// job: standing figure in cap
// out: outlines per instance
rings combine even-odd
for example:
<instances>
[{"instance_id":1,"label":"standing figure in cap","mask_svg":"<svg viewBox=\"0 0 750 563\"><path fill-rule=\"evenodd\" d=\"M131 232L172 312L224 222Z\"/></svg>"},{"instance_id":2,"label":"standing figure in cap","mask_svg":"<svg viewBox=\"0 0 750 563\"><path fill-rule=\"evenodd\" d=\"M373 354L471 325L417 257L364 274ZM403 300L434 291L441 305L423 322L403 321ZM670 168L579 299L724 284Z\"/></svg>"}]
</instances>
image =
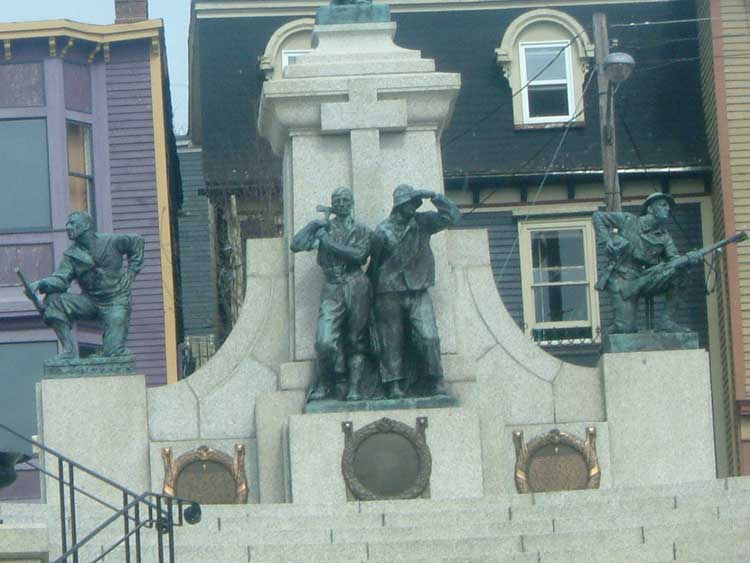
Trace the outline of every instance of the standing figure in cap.
<instances>
[{"instance_id":1,"label":"standing figure in cap","mask_svg":"<svg viewBox=\"0 0 750 563\"><path fill-rule=\"evenodd\" d=\"M72 333L72 325L79 319L96 319L101 321L103 326L103 349L100 355L106 357L129 356L126 346L130 318L132 285L144 263L144 240L140 235L128 234L96 233L93 218L86 212L74 212L69 215L66 225L68 237L73 243L65 252L58 269L49 276L31 283L28 290L32 294L38 291L45 294L43 313L43 321L54 330L63 348L57 358L68 359L79 357L77 343ZM81 294L67 292L73 280L81 287ZM123 267L127 258L127 269Z\"/></svg>"},{"instance_id":2,"label":"standing figure in cap","mask_svg":"<svg viewBox=\"0 0 750 563\"><path fill-rule=\"evenodd\" d=\"M600 291L608 291L612 298L615 316L614 324L608 329L609 334L638 332L637 319L638 302L640 298L664 294L666 299L663 317L656 320L656 329L665 332L683 332L688 330L675 322L679 301L678 294L685 284L686 272L685 268L669 267L670 262L679 256L673 239L664 227L676 203L671 195L659 191L648 196L642 204L640 215L623 212L594 212L592 219L599 244L604 244L608 257L608 264L604 273L600 276L595 288ZM685 255L691 265L702 261L701 253L691 250Z\"/></svg>"},{"instance_id":3,"label":"standing figure in cap","mask_svg":"<svg viewBox=\"0 0 750 563\"><path fill-rule=\"evenodd\" d=\"M455 223L460 217L460 212L456 205L443 195L429 190L416 189L408 185L399 185L393 192L393 208L389 217L377 226L373 236L372 253L369 271L375 293L374 314L379 352L381 378L388 398L401 398L406 396L409 371L407 357L412 358L417 366L416 378L424 381L426 395L446 395L440 356L440 342L431 298L428 289L435 283L435 260L430 245L431 236ZM417 213L423 199L430 199L437 211Z\"/></svg>"},{"instance_id":4,"label":"standing figure in cap","mask_svg":"<svg viewBox=\"0 0 750 563\"><path fill-rule=\"evenodd\" d=\"M315 350L317 354L317 378L307 396L310 401L335 398L353 401L361 399L360 385L367 367L366 354L369 350L368 322L370 314L371 294L370 281L362 270L370 253L371 230L354 220L352 214L354 199L352 190L347 187L341 187L332 192L330 209L324 208L326 212L334 215L333 219L317 219L310 222L295 235L291 245L292 252L317 250L317 261L323 271L325 279L321 293Z\"/></svg>"}]
</instances>

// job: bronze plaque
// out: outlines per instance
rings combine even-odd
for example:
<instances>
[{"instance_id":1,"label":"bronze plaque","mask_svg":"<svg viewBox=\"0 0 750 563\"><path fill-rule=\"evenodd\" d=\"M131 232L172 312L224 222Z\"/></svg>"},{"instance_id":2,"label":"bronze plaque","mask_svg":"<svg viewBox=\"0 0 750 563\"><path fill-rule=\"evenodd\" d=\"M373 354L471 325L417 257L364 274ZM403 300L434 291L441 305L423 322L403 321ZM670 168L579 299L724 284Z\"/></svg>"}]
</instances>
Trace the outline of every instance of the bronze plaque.
<instances>
[{"instance_id":1,"label":"bronze plaque","mask_svg":"<svg viewBox=\"0 0 750 563\"><path fill-rule=\"evenodd\" d=\"M586 489L588 484L588 467L581 453L569 446L562 444L550 444L539 449L533 456L529 464L528 477L530 488L535 492Z\"/></svg>"},{"instance_id":2,"label":"bronze plaque","mask_svg":"<svg viewBox=\"0 0 750 563\"><path fill-rule=\"evenodd\" d=\"M194 461L183 468L177 477L175 489L177 497L195 501L201 504L232 504L236 502L236 483L228 467L214 461Z\"/></svg>"},{"instance_id":3,"label":"bronze plaque","mask_svg":"<svg viewBox=\"0 0 750 563\"><path fill-rule=\"evenodd\" d=\"M587 427L585 441L555 428L525 444L522 431L513 432L513 437L516 453L515 478L517 490L521 493L543 492L599 488L601 475L596 448L596 428Z\"/></svg>"},{"instance_id":4,"label":"bronze plaque","mask_svg":"<svg viewBox=\"0 0 750 563\"><path fill-rule=\"evenodd\" d=\"M399 434L391 433L384 433L371 436L362 443L355 453L353 466L355 475L363 485L377 495L386 497L400 494L413 486L419 474L420 468L419 456L414 445L407 439Z\"/></svg>"},{"instance_id":5,"label":"bronze plaque","mask_svg":"<svg viewBox=\"0 0 750 563\"><path fill-rule=\"evenodd\" d=\"M201 446L181 456L177 460L173 459L171 448L162 448L162 456L165 472L163 490L164 494L204 504L241 504L247 502L248 488L244 467L245 447L241 444L236 444L233 458L224 453L205 446Z\"/></svg>"},{"instance_id":6,"label":"bronze plaque","mask_svg":"<svg viewBox=\"0 0 750 563\"><path fill-rule=\"evenodd\" d=\"M342 472L350 499L363 500L404 499L416 498L426 494L432 467L431 455L425 439L426 417L418 417L416 430L400 422L384 418L367 425L354 433L352 422L343 422L342 429L346 435L346 441L341 463Z\"/></svg>"}]
</instances>

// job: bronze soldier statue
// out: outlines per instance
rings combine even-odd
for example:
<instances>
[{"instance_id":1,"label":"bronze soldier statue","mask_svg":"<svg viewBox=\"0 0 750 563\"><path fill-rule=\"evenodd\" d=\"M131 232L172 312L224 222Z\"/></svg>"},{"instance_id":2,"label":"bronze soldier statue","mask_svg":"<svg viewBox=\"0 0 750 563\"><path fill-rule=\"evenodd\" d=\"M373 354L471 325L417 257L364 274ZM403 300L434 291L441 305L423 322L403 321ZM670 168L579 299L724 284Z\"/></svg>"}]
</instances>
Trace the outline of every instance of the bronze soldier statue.
<instances>
[{"instance_id":1,"label":"bronze soldier statue","mask_svg":"<svg viewBox=\"0 0 750 563\"><path fill-rule=\"evenodd\" d=\"M664 332L683 332L688 330L676 323L675 319L686 277L686 266L702 262L703 252L694 250L680 257L672 238L664 227L675 205L672 195L658 192L648 196L642 204L640 215L623 212L595 212L592 217L599 244L605 244L609 264L595 286L597 290L609 292L614 306L615 320L608 333L633 333L638 331L637 314L639 299L664 294L666 299L663 317L656 319L655 329Z\"/></svg>"},{"instance_id":2,"label":"bronze soldier statue","mask_svg":"<svg viewBox=\"0 0 750 563\"><path fill-rule=\"evenodd\" d=\"M96 233L91 215L83 212L73 212L68 218L66 225L68 237L74 243L64 252L64 257L57 270L47 277L31 283L26 288L27 295L41 311L45 323L54 330L62 346L62 351L57 357L61 359L78 358L78 347L72 332L73 323L81 319L96 319L101 321L103 326L103 349L100 356L110 357L130 355L125 346L128 333L131 305L131 293L133 281L143 266L144 254L144 240L140 235L126 234ZM81 294L67 292L73 280L81 287ZM39 304L36 291L46 295L43 305ZM122 268L127 258L127 269Z\"/></svg>"},{"instance_id":3,"label":"bronze soldier statue","mask_svg":"<svg viewBox=\"0 0 750 563\"><path fill-rule=\"evenodd\" d=\"M393 208L389 217L378 226L373 234L372 253L369 271L375 294L373 306L379 352L381 378L388 398L401 398L406 396L409 377L406 358L411 355L419 366L416 378L424 381L427 395L446 395L440 356L440 341L431 298L428 290L435 283L435 261L430 245L431 236L455 223L460 217L460 212L456 205L443 195L429 190L416 189L408 185L400 185L393 191ZM430 199L437 211L417 213L423 199Z\"/></svg>"},{"instance_id":4,"label":"bronze soldier statue","mask_svg":"<svg viewBox=\"0 0 750 563\"><path fill-rule=\"evenodd\" d=\"M366 263L370 253L371 231L365 226L355 221L352 216L354 201L352 189L341 186L332 193L330 208L319 209L333 215L333 219L311 221L295 235L290 249L294 252L317 250L317 261L323 271L325 278L321 294L316 342L317 364L317 379L308 395L308 400L320 400L333 397L340 398L345 395L347 401L361 400L360 385L366 369L366 355L369 350L368 322L370 314L371 294L370 282L361 268Z\"/></svg>"}]
</instances>

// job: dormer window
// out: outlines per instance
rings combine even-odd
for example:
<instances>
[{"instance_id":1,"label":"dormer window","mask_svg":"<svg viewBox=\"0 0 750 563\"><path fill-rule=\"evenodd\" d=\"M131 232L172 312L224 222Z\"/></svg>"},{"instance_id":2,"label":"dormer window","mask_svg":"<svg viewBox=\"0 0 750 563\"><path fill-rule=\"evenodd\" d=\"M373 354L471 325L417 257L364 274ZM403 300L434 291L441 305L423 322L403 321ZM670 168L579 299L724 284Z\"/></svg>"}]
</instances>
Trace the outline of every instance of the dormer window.
<instances>
[{"instance_id":1,"label":"dormer window","mask_svg":"<svg viewBox=\"0 0 750 563\"><path fill-rule=\"evenodd\" d=\"M521 83L529 85L522 91L523 115L525 123L540 123L566 121L572 117L575 111L571 76L570 49L567 42L535 42L519 44L521 71Z\"/></svg>"},{"instance_id":2,"label":"dormer window","mask_svg":"<svg viewBox=\"0 0 750 563\"><path fill-rule=\"evenodd\" d=\"M565 126L570 120L581 125L584 121L582 98L584 78L593 59L594 48L585 31L575 19L563 12L549 9L537 9L522 14L508 26L496 51L496 59L509 83L514 94L512 103L514 123L517 129L557 126Z\"/></svg>"}]
</instances>

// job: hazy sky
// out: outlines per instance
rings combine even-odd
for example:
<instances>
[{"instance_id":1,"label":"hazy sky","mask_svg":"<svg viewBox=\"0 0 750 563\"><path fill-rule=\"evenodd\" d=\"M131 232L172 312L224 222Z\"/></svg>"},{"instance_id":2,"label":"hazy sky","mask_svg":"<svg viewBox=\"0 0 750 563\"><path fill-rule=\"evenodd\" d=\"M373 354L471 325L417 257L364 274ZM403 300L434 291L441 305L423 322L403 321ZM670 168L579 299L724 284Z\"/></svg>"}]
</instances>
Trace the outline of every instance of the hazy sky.
<instances>
[{"instance_id":1,"label":"hazy sky","mask_svg":"<svg viewBox=\"0 0 750 563\"><path fill-rule=\"evenodd\" d=\"M175 130L179 133L185 133L188 125L187 117L188 91L188 60L187 49L190 6L190 0L149 0L149 18L162 18L165 23L166 44L173 104ZM19 21L54 19L63 18L85 23L110 24L114 22L114 0L0 0L0 19L3 23Z\"/></svg>"}]
</instances>

